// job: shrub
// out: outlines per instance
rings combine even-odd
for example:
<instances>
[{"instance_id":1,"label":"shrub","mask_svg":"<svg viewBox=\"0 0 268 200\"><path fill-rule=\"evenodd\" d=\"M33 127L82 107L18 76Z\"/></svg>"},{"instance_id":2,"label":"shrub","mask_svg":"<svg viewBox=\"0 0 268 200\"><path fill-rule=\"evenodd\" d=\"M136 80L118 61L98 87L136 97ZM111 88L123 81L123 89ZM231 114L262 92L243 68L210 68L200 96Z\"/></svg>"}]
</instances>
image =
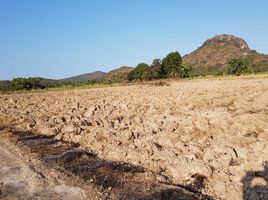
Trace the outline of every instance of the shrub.
<instances>
[{"instance_id":1,"label":"shrub","mask_svg":"<svg viewBox=\"0 0 268 200\"><path fill-rule=\"evenodd\" d=\"M250 60L250 59L242 57L233 57L235 58L230 58L227 63L227 67L226 72L229 74L233 74L238 76L242 74L240 73L252 71L252 66Z\"/></svg>"}]
</instances>

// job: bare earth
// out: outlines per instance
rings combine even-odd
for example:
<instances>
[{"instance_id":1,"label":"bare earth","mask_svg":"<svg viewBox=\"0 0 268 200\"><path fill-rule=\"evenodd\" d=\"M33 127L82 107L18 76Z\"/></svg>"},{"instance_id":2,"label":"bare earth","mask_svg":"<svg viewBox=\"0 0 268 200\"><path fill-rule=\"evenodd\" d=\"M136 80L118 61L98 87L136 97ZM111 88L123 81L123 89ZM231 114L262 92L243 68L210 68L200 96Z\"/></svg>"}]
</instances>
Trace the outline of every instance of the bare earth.
<instances>
[{"instance_id":1,"label":"bare earth","mask_svg":"<svg viewBox=\"0 0 268 200\"><path fill-rule=\"evenodd\" d=\"M130 199L165 199L268 199L268 79L250 79L246 80L234 80L194 81L173 82L168 86L141 85L96 89L55 92L45 93L0 95L0 123L1 127L0 160L0 197L14 199L7 186L25 183L22 190L14 190L13 194L19 199L21 194L32 197L37 194L39 199L61 199L90 199L97 198L106 199ZM47 137L41 139L45 149L50 150L46 146L58 141L70 144L79 144L79 151L83 150L83 158L79 158L79 167L73 168L69 159L57 164L48 162L44 152L26 142L18 142L33 137L29 134ZM92 165L101 166L93 169L101 178L95 179L91 169L81 169L83 159ZM108 177L120 176L122 171L127 178L121 179L120 187ZM78 182L72 182L73 178L57 178L56 173L67 175L70 171L70 176L78 177ZM30 167L26 157L36 156L36 161L31 164L37 168L37 172ZM145 183L151 187L147 190L136 188L137 184L144 186ZM33 177L29 182L23 177L23 173ZM60 148L65 150L65 143L60 143ZM155 192L160 190L165 192L155 196ZM48 175L40 176L38 169ZM75 160L82 153L75 153ZM74 148L68 146L68 150L74 152ZM13 153L15 148L22 154ZM51 170L44 172L47 165ZM60 192L64 192L65 197L60 196ZM16 159L10 159L16 154ZM13 173L8 175L11 168ZM51 196L47 198L44 193ZM52 143L49 138L54 138ZM180 187L180 192L175 190ZM65 191L75 191L70 193Z\"/></svg>"}]
</instances>

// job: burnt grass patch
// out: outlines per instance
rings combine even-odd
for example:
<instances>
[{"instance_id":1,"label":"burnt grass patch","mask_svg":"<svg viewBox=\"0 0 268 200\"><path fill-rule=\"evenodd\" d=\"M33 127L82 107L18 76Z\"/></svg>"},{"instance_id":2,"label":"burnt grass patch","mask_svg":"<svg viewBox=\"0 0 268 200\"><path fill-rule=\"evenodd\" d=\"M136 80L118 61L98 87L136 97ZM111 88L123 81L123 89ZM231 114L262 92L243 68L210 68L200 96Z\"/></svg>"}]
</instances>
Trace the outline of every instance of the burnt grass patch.
<instances>
[{"instance_id":1,"label":"burnt grass patch","mask_svg":"<svg viewBox=\"0 0 268 200\"><path fill-rule=\"evenodd\" d=\"M87 151L79 147L79 144L57 140L52 136L37 135L30 132L17 131L12 130L11 133L12 140L25 150L38 155L44 164L60 171L61 172L71 173L89 184L93 184L100 188L105 197L104 199L137 199L144 200L157 199L161 200L186 199L212 199L210 196L204 195L193 187L159 182L154 178L150 174L146 169L126 163L101 159L93 152Z\"/></svg>"}]
</instances>

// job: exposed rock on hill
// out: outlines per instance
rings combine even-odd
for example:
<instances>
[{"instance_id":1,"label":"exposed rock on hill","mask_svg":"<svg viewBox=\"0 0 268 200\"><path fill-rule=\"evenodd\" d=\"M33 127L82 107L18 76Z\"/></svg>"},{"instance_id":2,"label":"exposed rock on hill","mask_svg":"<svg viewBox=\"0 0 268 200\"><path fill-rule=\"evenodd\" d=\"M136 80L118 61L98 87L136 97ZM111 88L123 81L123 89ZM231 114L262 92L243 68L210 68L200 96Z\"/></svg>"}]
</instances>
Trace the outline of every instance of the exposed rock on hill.
<instances>
[{"instance_id":1,"label":"exposed rock on hill","mask_svg":"<svg viewBox=\"0 0 268 200\"><path fill-rule=\"evenodd\" d=\"M252 59L253 67L255 67L257 71L261 68L268 68L268 55L261 54L255 51L250 49L246 41L241 38L231 35L223 34L225 35L219 35L205 41L202 46L197 49L191 53L183 57L183 65L191 67L215 67L221 69L226 66L227 60L232 57L238 56L247 57Z\"/></svg>"},{"instance_id":2,"label":"exposed rock on hill","mask_svg":"<svg viewBox=\"0 0 268 200\"><path fill-rule=\"evenodd\" d=\"M204 42L203 46L215 43L215 44L219 44L221 43L225 45L229 45L234 46L240 49L245 50L249 50L249 47L245 40L244 40L241 38L236 37L231 35L223 34L225 35L220 35L216 36L213 38L209 39Z\"/></svg>"}]
</instances>

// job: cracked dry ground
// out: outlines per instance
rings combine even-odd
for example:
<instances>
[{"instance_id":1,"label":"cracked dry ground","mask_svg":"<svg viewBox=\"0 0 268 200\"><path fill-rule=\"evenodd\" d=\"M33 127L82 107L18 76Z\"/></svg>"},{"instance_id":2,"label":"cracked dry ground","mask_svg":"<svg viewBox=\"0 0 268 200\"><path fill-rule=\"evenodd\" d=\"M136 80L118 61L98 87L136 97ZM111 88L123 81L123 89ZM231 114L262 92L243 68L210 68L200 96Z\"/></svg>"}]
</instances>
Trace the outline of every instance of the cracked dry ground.
<instances>
[{"instance_id":1,"label":"cracked dry ground","mask_svg":"<svg viewBox=\"0 0 268 200\"><path fill-rule=\"evenodd\" d=\"M7 157L0 162L0 194L2 198L22 197L30 199L70 199L74 198L89 199L232 199L268 199L268 79L192 81L173 82L168 86L141 85L96 89L40 93L0 95L1 153ZM29 180L25 176L15 181L14 173L22 168L38 178ZM12 163L12 156L16 155L16 164ZM6 170L14 170L9 177Z\"/></svg>"}]
</instances>

